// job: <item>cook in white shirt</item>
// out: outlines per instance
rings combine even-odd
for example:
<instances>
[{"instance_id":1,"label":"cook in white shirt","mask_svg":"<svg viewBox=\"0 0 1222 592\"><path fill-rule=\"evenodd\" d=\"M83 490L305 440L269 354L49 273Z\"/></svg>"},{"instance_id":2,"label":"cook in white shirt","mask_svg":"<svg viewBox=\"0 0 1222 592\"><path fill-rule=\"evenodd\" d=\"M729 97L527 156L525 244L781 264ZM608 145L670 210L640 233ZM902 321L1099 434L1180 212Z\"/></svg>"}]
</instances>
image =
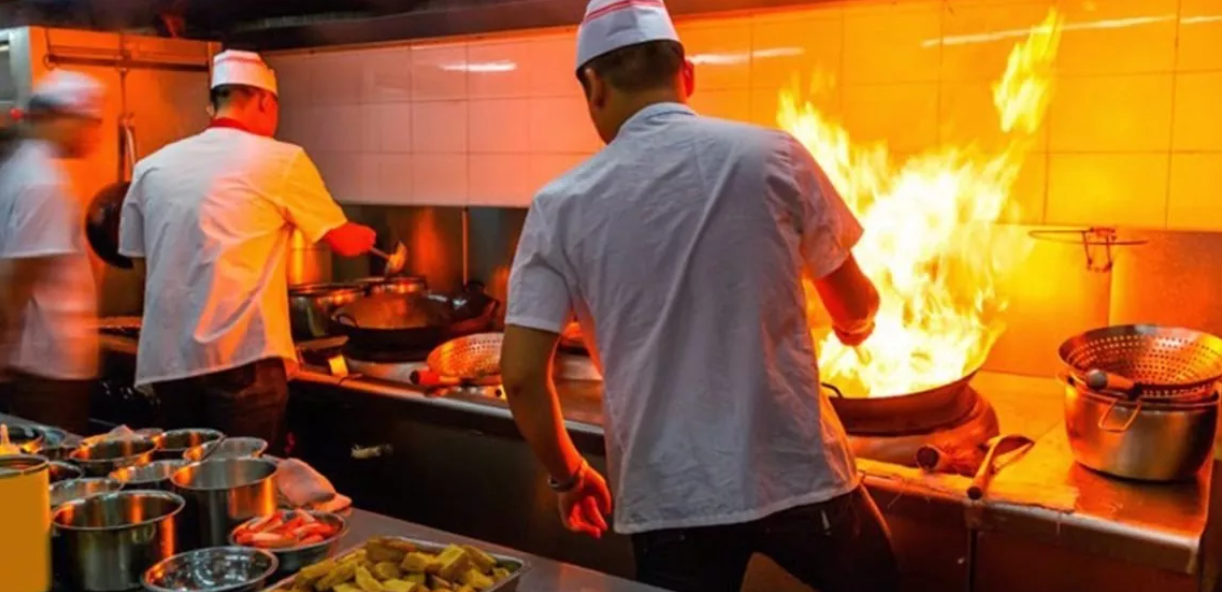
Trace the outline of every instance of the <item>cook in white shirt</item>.
<instances>
[{"instance_id":1,"label":"cook in white shirt","mask_svg":"<svg viewBox=\"0 0 1222 592\"><path fill-rule=\"evenodd\" d=\"M509 402L521 431L550 472L564 522L572 530L601 536L613 501L603 478L582 459L566 433L548 366L567 319L575 313L604 373L604 424L609 471L615 492L615 531L632 535L640 580L680 592L738 592L751 555L765 553L798 578L824 592L897 590L897 564L880 514L862 485L841 424L820 389L816 358L805 314L802 273L810 273L843 341L857 345L871 334L879 296L850 253L862 229L807 150L781 131L697 116L685 103L694 86L693 70L661 0L594 0L578 33L578 71L594 124L608 145L598 154L540 190L530 208L511 273L502 369Z\"/></svg>"},{"instance_id":2,"label":"cook in white shirt","mask_svg":"<svg viewBox=\"0 0 1222 592\"><path fill-rule=\"evenodd\" d=\"M83 212L62 161L93 155L98 145L106 89L96 80L83 74L55 69L36 84L11 149L0 168L0 360L13 379L7 399L10 413L77 433L87 433L90 393L97 369L96 288L84 240Z\"/></svg>"},{"instance_id":3,"label":"cook in white shirt","mask_svg":"<svg viewBox=\"0 0 1222 592\"><path fill-rule=\"evenodd\" d=\"M213 124L204 132L169 145L138 163L121 213L120 250L123 255L146 260L145 306L136 369L136 385L152 385L161 401L166 427L212 427L230 436L264 437L276 450L282 437L287 396L286 363L297 359L289 325L286 260L291 233L296 229L312 242L322 240L342 256L357 256L374 246L374 230L348 222L325 186L315 165L300 147L273 139L279 113L275 75L256 53L226 50L215 58L212 82Z\"/></svg>"}]
</instances>

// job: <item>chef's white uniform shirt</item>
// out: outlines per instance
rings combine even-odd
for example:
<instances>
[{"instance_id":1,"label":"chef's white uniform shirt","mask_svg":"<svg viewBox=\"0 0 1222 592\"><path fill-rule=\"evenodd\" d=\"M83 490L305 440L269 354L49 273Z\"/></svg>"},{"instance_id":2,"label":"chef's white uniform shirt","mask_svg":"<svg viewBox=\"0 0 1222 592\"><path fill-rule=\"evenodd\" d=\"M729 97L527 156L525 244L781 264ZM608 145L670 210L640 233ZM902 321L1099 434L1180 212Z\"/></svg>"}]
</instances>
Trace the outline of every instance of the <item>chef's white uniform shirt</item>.
<instances>
[{"instance_id":1,"label":"chef's white uniform shirt","mask_svg":"<svg viewBox=\"0 0 1222 592\"><path fill-rule=\"evenodd\" d=\"M297 359L289 325L286 262L291 233L296 227L313 243L347 220L325 187L317 169L301 147L236 129L215 127L165 147L137 164L122 211L119 253L146 259L145 307L137 357L136 384L141 385L213 373L269 358Z\"/></svg>"},{"instance_id":2,"label":"chef's white uniform shirt","mask_svg":"<svg viewBox=\"0 0 1222 592\"><path fill-rule=\"evenodd\" d=\"M616 493L615 529L624 533L747 522L797 506L824 501L852 491L860 482L843 428L820 388L813 346L806 319L801 275L804 267L818 279L841 267L863 230L807 151L792 137L779 131L698 116L682 104L657 104L634 115L605 150L542 189L530 208L512 269L506 323L560 334L572 310L598 351L604 375L604 425L611 479Z\"/></svg>"},{"instance_id":3,"label":"chef's white uniform shirt","mask_svg":"<svg viewBox=\"0 0 1222 592\"><path fill-rule=\"evenodd\" d=\"M24 140L0 169L0 260L46 258L49 268L33 287L30 300L22 314L20 334L8 360L10 367L32 375L59 380L81 380L95 377L98 363L98 342L96 320L97 294L91 266L85 245L83 211L73 195L67 174L55 156L53 147L41 141Z\"/></svg>"}]
</instances>

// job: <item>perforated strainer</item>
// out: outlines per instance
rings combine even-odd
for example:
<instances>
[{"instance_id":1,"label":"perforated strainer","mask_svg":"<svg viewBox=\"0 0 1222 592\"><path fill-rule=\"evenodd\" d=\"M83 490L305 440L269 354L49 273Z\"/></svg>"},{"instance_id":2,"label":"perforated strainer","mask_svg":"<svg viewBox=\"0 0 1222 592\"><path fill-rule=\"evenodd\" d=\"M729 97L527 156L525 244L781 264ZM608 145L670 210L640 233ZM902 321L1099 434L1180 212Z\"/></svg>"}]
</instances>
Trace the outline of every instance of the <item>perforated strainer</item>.
<instances>
[{"instance_id":1,"label":"perforated strainer","mask_svg":"<svg viewBox=\"0 0 1222 592\"><path fill-rule=\"evenodd\" d=\"M475 380L500 374L500 362L503 338L503 333L481 333L454 339L439 346L432 351L426 360L430 370L442 376L467 380Z\"/></svg>"},{"instance_id":2,"label":"perforated strainer","mask_svg":"<svg viewBox=\"0 0 1222 592\"><path fill-rule=\"evenodd\" d=\"M1187 329L1145 325L1125 325L1092 330L1067 340L1059 349L1061 359L1076 378L1085 383L1087 375L1093 370L1100 370L1133 381L1135 391L1145 398L1180 399L1210 396L1222 375L1222 339L1208 334Z\"/></svg>"}]
</instances>

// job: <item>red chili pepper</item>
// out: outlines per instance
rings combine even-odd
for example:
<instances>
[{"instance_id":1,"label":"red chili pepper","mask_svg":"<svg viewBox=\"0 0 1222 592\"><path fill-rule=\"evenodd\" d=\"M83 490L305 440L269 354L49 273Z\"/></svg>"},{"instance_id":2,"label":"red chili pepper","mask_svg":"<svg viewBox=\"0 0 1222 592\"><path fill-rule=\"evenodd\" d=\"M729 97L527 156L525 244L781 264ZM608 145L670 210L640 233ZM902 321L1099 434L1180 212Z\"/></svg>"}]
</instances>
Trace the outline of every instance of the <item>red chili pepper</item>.
<instances>
[{"instance_id":1,"label":"red chili pepper","mask_svg":"<svg viewBox=\"0 0 1222 592\"><path fill-rule=\"evenodd\" d=\"M301 539L299 544L303 546L317 543L322 542L325 538L319 535L311 535Z\"/></svg>"}]
</instances>

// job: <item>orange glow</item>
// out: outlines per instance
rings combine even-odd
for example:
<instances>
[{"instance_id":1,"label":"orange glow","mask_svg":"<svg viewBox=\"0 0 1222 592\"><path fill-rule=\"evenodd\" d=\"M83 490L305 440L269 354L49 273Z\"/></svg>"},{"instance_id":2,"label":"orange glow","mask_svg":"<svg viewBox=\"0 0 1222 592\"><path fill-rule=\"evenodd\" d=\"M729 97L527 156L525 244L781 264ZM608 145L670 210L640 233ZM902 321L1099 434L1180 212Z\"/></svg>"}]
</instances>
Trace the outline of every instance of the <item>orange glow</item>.
<instances>
[{"instance_id":1,"label":"orange glow","mask_svg":"<svg viewBox=\"0 0 1222 592\"><path fill-rule=\"evenodd\" d=\"M806 145L867 230L854 252L863 270L876 282L882 299L875 335L855 351L829 335L820 343L819 360L824 380L842 388L848 396L887 396L919 391L953 381L979 366L1004 327L999 319L1008 301L999 288L1002 278L1027 255L1027 243L1021 233L1007 231L994 224L1016 206L1009 197L1051 99L1052 68L1064 19L1054 10L1011 51L1006 72L993 88L999 128L1004 134L1004 146L988 153L979 146L946 146L903 159L892 157L885 144L856 145L844 129L792 92L781 93L777 122ZM820 306L812 288L808 286L808 313L815 314Z\"/></svg>"}]
</instances>

